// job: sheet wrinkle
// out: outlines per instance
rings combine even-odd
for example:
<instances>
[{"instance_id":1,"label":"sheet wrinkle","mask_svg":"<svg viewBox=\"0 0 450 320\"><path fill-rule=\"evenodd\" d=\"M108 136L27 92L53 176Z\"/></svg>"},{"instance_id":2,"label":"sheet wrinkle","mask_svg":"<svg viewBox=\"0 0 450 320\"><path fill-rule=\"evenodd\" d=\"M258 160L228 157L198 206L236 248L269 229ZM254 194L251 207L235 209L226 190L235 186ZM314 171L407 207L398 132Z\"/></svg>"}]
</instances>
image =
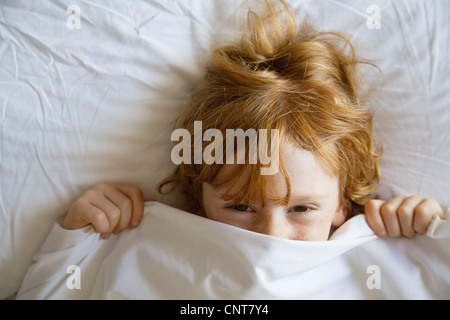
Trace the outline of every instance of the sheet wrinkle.
<instances>
[{"instance_id":1,"label":"sheet wrinkle","mask_svg":"<svg viewBox=\"0 0 450 320\"><path fill-rule=\"evenodd\" d=\"M127 16L120 12L114 10L110 8L93 2L86 0L81 0L81 2L83 2L92 6L92 7L99 8L114 15L118 16L129 22L132 26L133 24L133 20L128 16ZM94 25L93 25L94 27L96 26Z\"/></svg>"},{"instance_id":2,"label":"sheet wrinkle","mask_svg":"<svg viewBox=\"0 0 450 320\"><path fill-rule=\"evenodd\" d=\"M68 95L67 92L67 87L64 78L61 74L59 68L51 57L51 61L48 67L49 73L50 78L55 80L50 83L50 90L54 96L58 96L62 97L62 98L58 107L58 114L55 118L59 116L63 116L64 117L61 123L62 127L66 127L65 115L68 113L65 107L66 105L66 100Z\"/></svg>"},{"instance_id":3,"label":"sheet wrinkle","mask_svg":"<svg viewBox=\"0 0 450 320\"><path fill-rule=\"evenodd\" d=\"M125 72L125 76L142 85L149 89L152 93L160 92L161 93L167 93L167 89L163 88L160 88L161 84L157 82L151 82L150 77L149 78L145 78L138 75L133 72L129 69L127 68Z\"/></svg>"},{"instance_id":4,"label":"sheet wrinkle","mask_svg":"<svg viewBox=\"0 0 450 320\"><path fill-rule=\"evenodd\" d=\"M426 235L432 238L439 239L450 238L450 205L447 206L443 205L445 219L443 220L439 218L441 217L435 216L433 219L426 233Z\"/></svg>"},{"instance_id":5,"label":"sheet wrinkle","mask_svg":"<svg viewBox=\"0 0 450 320\"><path fill-rule=\"evenodd\" d=\"M38 39L25 33L24 34L26 37L30 36L29 41L17 41L17 45L21 48L21 53L26 52L27 54L35 52L38 52L32 55L37 58L42 62L47 65L52 61L56 61L63 64L73 67L74 66L73 61L70 61L61 54L54 50L49 46L47 46ZM17 57L16 47L13 42L10 41L13 57L15 61L16 73L16 79L19 80L19 65ZM25 49L22 45L23 43L34 44L35 49L36 48L40 50L34 50L28 46ZM46 56L49 60L43 60L42 55Z\"/></svg>"},{"instance_id":6,"label":"sheet wrinkle","mask_svg":"<svg viewBox=\"0 0 450 320\"><path fill-rule=\"evenodd\" d=\"M356 13L359 16L366 20L369 16L366 12L355 7L347 4L341 1L331 0L327 2L333 3L336 6L344 8L350 12Z\"/></svg>"},{"instance_id":7,"label":"sheet wrinkle","mask_svg":"<svg viewBox=\"0 0 450 320\"><path fill-rule=\"evenodd\" d=\"M11 42L6 40L6 39L1 39L2 41L0 43L0 61L4 61L4 56L7 51L8 51L9 47L9 42Z\"/></svg>"},{"instance_id":8,"label":"sheet wrinkle","mask_svg":"<svg viewBox=\"0 0 450 320\"><path fill-rule=\"evenodd\" d=\"M32 91L36 99L32 101L34 102L37 101L38 103L40 112L36 111L34 111L34 115L37 115L34 122L38 126L42 133L43 132L45 131L45 124L47 117L47 113L44 106L43 100L46 96L44 92L43 92L37 88L35 86L32 82L25 78L19 78L20 83L25 87L31 89L30 91ZM22 123L23 126L27 123ZM30 116L30 121L32 121Z\"/></svg>"},{"instance_id":9,"label":"sheet wrinkle","mask_svg":"<svg viewBox=\"0 0 450 320\"><path fill-rule=\"evenodd\" d=\"M38 149L35 142L33 141L34 152L35 154L36 160L41 170L41 171L49 183L54 193L54 194L61 203L64 202L64 196L61 194L60 189L57 184L52 178L51 175L44 165L40 158L39 154Z\"/></svg>"},{"instance_id":10,"label":"sheet wrinkle","mask_svg":"<svg viewBox=\"0 0 450 320\"><path fill-rule=\"evenodd\" d=\"M437 20L436 7L431 8L423 3L423 11L425 14L425 20L426 32L428 39L428 47L429 51L428 58L429 68L428 66L429 74L429 79L428 77L429 85L429 90L432 91L434 87L434 80L436 76L437 72L436 71L439 59L439 52L436 43L436 37L440 36L437 33ZM430 13L431 9L434 12ZM434 23L431 22L434 21Z\"/></svg>"},{"instance_id":11,"label":"sheet wrinkle","mask_svg":"<svg viewBox=\"0 0 450 320\"><path fill-rule=\"evenodd\" d=\"M106 70L108 69L104 69L99 65L95 64L92 62L88 62L88 60L80 57L76 54L72 52L68 54L76 61L79 66L83 68L87 71L91 73L91 77L93 75L110 76L114 76L114 73Z\"/></svg>"},{"instance_id":12,"label":"sheet wrinkle","mask_svg":"<svg viewBox=\"0 0 450 320\"><path fill-rule=\"evenodd\" d=\"M18 40L12 31L16 32L20 36L22 41L17 41L17 44L23 51L33 55L34 56L40 58L40 55L45 55L49 53L49 52L55 54L54 50L52 50L51 46L46 44L42 41L35 35L27 32L15 26L10 26L7 30L10 35L9 40ZM34 49L28 45L31 45L38 50L32 50ZM27 45L25 48L23 45Z\"/></svg>"},{"instance_id":13,"label":"sheet wrinkle","mask_svg":"<svg viewBox=\"0 0 450 320\"><path fill-rule=\"evenodd\" d=\"M19 78L19 69L18 64L16 51L15 47L13 43L11 43L11 47L12 55L14 62L14 76L17 81Z\"/></svg>"},{"instance_id":14,"label":"sheet wrinkle","mask_svg":"<svg viewBox=\"0 0 450 320\"><path fill-rule=\"evenodd\" d=\"M401 35L407 50L408 55L403 52L405 48L402 51L405 61L402 65L406 67L408 71L410 80L418 81L422 84L418 87L425 88L425 97L420 98L427 98L431 92L430 84L424 79L429 79L429 77L421 66L420 60L423 59L417 51L419 47L418 45L424 40L422 39L414 39L417 35L414 33L409 32L412 25L420 17L415 17L410 14L406 25L405 23L405 19L402 19L402 12L407 11L408 6L403 3L403 8L399 8L398 2L393 1L392 4L400 26ZM418 90L415 84L411 83L412 86L414 86L414 90ZM419 70L420 76L416 76Z\"/></svg>"},{"instance_id":15,"label":"sheet wrinkle","mask_svg":"<svg viewBox=\"0 0 450 320\"><path fill-rule=\"evenodd\" d=\"M8 97L5 97L3 100L2 108L1 113L1 123L0 130L1 138L3 135L3 130L7 116L8 111L9 99ZM3 144L0 138L0 165L2 162L2 152L3 148L2 147ZM0 84L2 83L0 80Z\"/></svg>"},{"instance_id":16,"label":"sheet wrinkle","mask_svg":"<svg viewBox=\"0 0 450 320\"><path fill-rule=\"evenodd\" d=\"M175 14L176 13L173 9L173 7L166 6L164 3L168 3L168 1L164 2L158 2L154 1L156 2L152 2L151 6L153 10L158 11L162 13L167 13L171 15ZM172 6L173 5L177 5L177 2L171 1Z\"/></svg>"},{"instance_id":17,"label":"sheet wrinkle","mask_svg":"<svg viewBox=\"0 0 450 320\"><path fill-rule=\"evenodd\" d=\"M93 116L92 117L89 125L87 129L87 132L85 136L83 145L84 147L83 154L88 154L88 150L90 139L91 133L98 116L100 110L103 104L103 103L107 96L111 88L112 87L108 85L108 86L105 93L104 94L100 99L100 100L95 107Z\"/></svg>"},{"instance_id":18,"label":"sheet wrinkle","mask_svg":"<svg viewBox=\"0 0 450 320\"><path fill-rule=\"evenodd\" d=\"M436 24L430 26L427 18L425 24L427 29L428 43L428 53L427 57L428 63L428 86L430 91L435 91L435 79L437 75L437 70L439 63L440 58L439 53L439 49L436 43L436 37L438 36L436 33ZM436 20L437 16L438 15L434 14L433 20Z\"/></svg>"},{"instance_id":19,"label":"sheet wrinkle","mask_svg":"<svg viewBox=\"0 0 450 320\"><path fill-rule=\"evenodd\" d=\"M18 66L16 49L14 43L10 41L3 41L0 45L0 61L4 61L8 58L6 56L7 52L11 53L14 66L14 71L11 71L11 68L4 68L15 78L13 79L18 80ZM8 79L8 81L5 77L5 79L0 79L0 84L5 83L13 83L12 79Z\"/></svg>"},{"instance_id":20,"label":"sheet wrinkle","mask_svg":"<svg viewBox=\"0 0 450 320\"><path fill-rule=\"evenodd\" d=\"M18 12L21 17L27 16L27 18L31 21L45 21L47 24L49 21L58 23L59 21L58 19L51 15L47 14L47 12L37 12L30 10L25 10L18 7L4 6L4 8L8 8L11 12L10 16L12 16ZM12 21L5 19L4 14L3 17L3 21L0 22L2 22L10 27L12 27L16 28L16 26L12 23L20 21L18 20ZM67 11L64 7L63 12ZM0 12L3 12L1 7Z\"/></svg>"},{"instance_id":21,"label":"sheet wrinkle","mask_svg":"<svg viewBox=\"0 0 450 320\"><path fill-rule=\"evenodd\" d=\"M140 29L141 29L145 26L149 24L154 20L159 17L160 17L160 13L158 12L157 12L148 18L143 20L138 23L134 22L134 29L139 37L140 37Z\"/></svg>"},{"instance_id":22,"label":"sheet wrinkle","mask_svg":"<svg viewBox=\"0 0 450 320\"><path fill-rule=\"evenodd\" d=\"M187 7L185 8L179 8L186 13L186 14L192 30L194 25L198 25L201 29L203 34L208 33L212 33L212 31L211 26L207 24L204 20L200 20L196 13L192 11L192 7ZM193 35L198 34L200 34L197 32L192 32ZM205 28L206 30L202 29Z\"/></svg>"}]
</instances>

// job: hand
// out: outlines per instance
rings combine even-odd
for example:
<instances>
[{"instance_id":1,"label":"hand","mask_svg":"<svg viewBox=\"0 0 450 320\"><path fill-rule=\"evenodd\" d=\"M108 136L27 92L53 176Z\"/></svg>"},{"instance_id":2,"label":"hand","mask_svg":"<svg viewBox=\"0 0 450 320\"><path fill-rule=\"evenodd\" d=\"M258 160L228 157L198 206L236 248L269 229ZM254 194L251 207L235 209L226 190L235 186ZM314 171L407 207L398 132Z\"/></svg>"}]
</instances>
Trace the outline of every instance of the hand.
<instances>
[{"instance_id":1,"label":"hand","mask_svg":"<svg viewBox=\"0 0 450 320\"><path fill-rule=\"evenodd\" d=\"M107 239L112 232L117 233L130 226L135 227L139 224L142 218L144 209L144 202L142 192L139 188L129 185L110 183L98 183L88 190L79 198L75 201L69 210L62 225L66 229L77 229L92 224L96 232L100 233L102 238Z\"/></svg>"},{"instance_id":2,"label":"hand","mask_svg":"<svg viewBox=\"0 0 450 320\"><path fill-rule=\"evenodd\" d=\"M404 236L408 238L413 238L417 235L421 235L425 234L433 217L437 215L444 219L444 214L442 208L435 200L418 196L405 197L399 196L386 201L380 200L369 200L365 206L365 213L368 224L379 237L383 238L387 235L394 237Z\"/></svg>"}]
</instances>

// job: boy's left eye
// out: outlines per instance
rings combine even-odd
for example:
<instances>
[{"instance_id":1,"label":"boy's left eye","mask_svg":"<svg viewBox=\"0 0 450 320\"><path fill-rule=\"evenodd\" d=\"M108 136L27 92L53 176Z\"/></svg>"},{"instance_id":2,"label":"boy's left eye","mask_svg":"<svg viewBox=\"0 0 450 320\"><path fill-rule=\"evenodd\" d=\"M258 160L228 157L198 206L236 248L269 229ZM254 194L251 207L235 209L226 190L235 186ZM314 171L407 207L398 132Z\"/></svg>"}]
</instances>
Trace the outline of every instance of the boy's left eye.
<instances>
[{"instance_id":1,"label":"boy's left eye","mask_svg":"<svg viewBox=\"0 0 450 320\"><path fill-rule=\"evenodd\" d=\"M295 212L301 213L303 212L307 212L311 210L312 210L312 208L308 206L304 205L299 205L301 206L296 206L291 209Z\"/></svg>"}]
</instances>

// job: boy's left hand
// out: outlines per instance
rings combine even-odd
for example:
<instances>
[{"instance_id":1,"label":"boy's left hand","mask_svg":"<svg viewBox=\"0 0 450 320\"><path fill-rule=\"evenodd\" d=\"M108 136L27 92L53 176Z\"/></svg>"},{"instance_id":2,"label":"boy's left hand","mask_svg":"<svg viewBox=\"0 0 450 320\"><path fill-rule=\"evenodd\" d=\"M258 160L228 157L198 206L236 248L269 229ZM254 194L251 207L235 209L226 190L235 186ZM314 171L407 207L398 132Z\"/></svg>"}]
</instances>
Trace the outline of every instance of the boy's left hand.
<instances>
[{"instance_id":1,"label":"boy's left hand","mask_svg":"<svg viewBox=\"0 0 450 320\"><path fill-rule=\"evenodd\" d=\"M418 196L407 197L399 196L386 201L380 200L370 200L366 203L364 208L367 221L369 225L378 236L384 238L387 234L391 237L397 237L404 236L408 238L413 238L417 235L421 235L425 234L434 216L438 215L444 220L444 214L442 208L435 200Z\"/></svg>"}]
</instances>

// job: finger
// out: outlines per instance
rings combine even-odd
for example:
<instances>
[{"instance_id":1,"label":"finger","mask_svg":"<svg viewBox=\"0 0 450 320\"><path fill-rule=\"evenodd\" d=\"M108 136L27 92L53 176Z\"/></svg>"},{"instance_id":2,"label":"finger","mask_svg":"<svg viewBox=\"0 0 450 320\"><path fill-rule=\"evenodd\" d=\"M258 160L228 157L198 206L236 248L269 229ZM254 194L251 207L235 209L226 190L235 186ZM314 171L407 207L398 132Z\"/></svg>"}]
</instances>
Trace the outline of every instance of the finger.
<instances>
[{"instance_id":1,"label":"finger","mask_svg":"<svg viewBox=\"0 0 450 320\"><path fill-rule=\"evenodd\" d=\"M435 200L426 198L415 208L414 213L414 219L413 226L416 233L421 235L426 233L429 225L434 217L437 216L444 217L444 214L442 208Z\"/></svg>"},{"instance_id":2,"label":"finger","mask_svg":"<svg viewBox=\"0 0 450 320\"><path fill-rule=\"evenodd\" d=\"M131 201L132 206L131 209L131 216L129 222L129 226L135 227L139 224L142 219L144 211L144 203L143 194L140 188L134 186L117 184L117 189L127 196Z\"/></svg>"},{"instance_id":3,"label":"finger","mask_svg":"<svg viewBox=\"0 0 450 320\"><path fill-rule=\"evenodd\" d=\"M401 230L400 225L397 214L397 210L400 205L403 201L405 197L396 197L386 201L382 206L380 210L383 221L388 234L391 237L401 237Z\"/></svg>"},{"instance_id":4,"label":"finger","mask_svg":"<svg viewBox=\"0 0 450 320\"><path fill-rule=\"evenodd\" d=\"M85 212L87 219L87 220L93 227L95 232L103 234L108 232L110 229L110 225L109 221L105 212L94 205L90 203L88 208Z\"/></svg>"},{"instance_id":5,"label":"finger","mask_svg":"<svg viewBox=\"0 0 450 320\"><path fill-rule=\"evenodd\" d=\"M89 215L88 211L92 205L87 200L80 198L73 203L68 212L62 224L63 228L71 230L75 229L82 228L92 223L88 217Z\"/></svg>"},{"instance_id":6,"label":"finger","mask_svg":"<svg viewBox=\"0 0 450 320\"><path fill-rule=\"evenodd\" d=\"M380 200L370 200L366 202L364 209L365 216L368 224L378 237L382 238L386 236L387 233L382 219L380 213L380 209L384 201Z\"/></svg>"},{"instance_id":7,"label":"finger","mask_svg":"<svg viewBox=\"0 0 450 320\"><path fill-rule=\"evenodd\" d=\"M121 216L121 212L120 208L115 205L111 200L104 195L102 195L90 200L91 205L103 212L108 221L108 229L101 228L103 229L100 231L105 237L108 234L112 233L114 229L117 225Z\"/></svg>"},{"instance_id":8,"label":"finger","mask_svg":"<svg viewBox=\"0 0 450 320\"><path fill-rule=\"evenodd\" d=\"M92 225L95 232L100 233L104 239L108 233L110 229L110 223L106 214L103 210L91 202L89 199L92 194L88 194L87 197L83 197L76 200L70 209L63 223L63 227L67 229L77 229L88 225Z\"/></svg>"},{"instance_id":9,"label":"finger","mask_svg":"<svg viewBox=\"0 0 450 320\"><path fill-rule=\"evenodd\" d=\"M132 201L128 196L119 190L115 187L111 186L111 187L105 190L105 197L115 205L119 209L120 213L117 223L112 231L116 233L121 231L128 227L132 214L132 210L133 206Z\"/></svg>"},{"instance_id":10,"label":"finger","mask_svg":"<svg viewBox=\"0 0 450 320\"><path fill-rule=\"evenodd\" d=\"M405 237L410 238L414 238L416 234L413 226L414 216L414 212L417 206L423 201L423 197L417 196L411 196L413 197L408 197L404 199L400 205L397 210L397 214L400 225L401 232Z\"/></svg>"}]
</instances>

